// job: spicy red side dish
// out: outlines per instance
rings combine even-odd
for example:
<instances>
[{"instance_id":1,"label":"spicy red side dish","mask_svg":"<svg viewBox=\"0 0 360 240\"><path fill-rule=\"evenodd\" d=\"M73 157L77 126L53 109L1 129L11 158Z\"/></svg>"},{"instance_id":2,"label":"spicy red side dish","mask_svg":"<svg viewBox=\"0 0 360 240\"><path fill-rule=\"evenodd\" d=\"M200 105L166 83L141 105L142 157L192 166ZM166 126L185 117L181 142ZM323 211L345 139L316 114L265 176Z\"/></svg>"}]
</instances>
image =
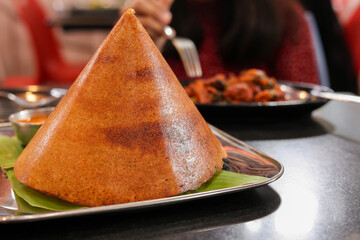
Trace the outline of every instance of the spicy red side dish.
<instances>
[{"instance_id":1,"label":"spicy red side dish","mask_svg":"<svg viewBox=\"0 0 360 240\"><path fill-rule=\"evenodd\" d=\"M277 83L275 78L267 76L264 71L256 69L250 69L242 72L237 76L234 74L229 75L228 77L223 74L218 74L211 78L207 79L197 79L185 87L186 92L195 103L203 103L226 102L231 103L254 102L283 101L285 100L285 94Z\"/></svg>"}]
</instances>

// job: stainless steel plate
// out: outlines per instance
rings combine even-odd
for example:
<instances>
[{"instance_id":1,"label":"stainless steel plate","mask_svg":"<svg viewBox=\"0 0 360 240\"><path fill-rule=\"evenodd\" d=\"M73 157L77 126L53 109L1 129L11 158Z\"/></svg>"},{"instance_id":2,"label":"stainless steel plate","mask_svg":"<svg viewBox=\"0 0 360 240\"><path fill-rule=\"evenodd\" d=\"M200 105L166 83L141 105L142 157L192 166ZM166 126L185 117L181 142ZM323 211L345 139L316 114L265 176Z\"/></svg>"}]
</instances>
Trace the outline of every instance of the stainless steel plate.
<instances>
[{"instance_id":1,"label":"stainless steel plate","mask_svg":"<svg viewBox=\"0 0 360 240\"><path fill-rule=\"evenodd\" d=\"M228 158L224 159L224 170L252 175L263 176L269 179L258 183L239 186L199 193L175 196L171 197L137 202L120 204L98 207L94 207L76 210L38 214L16 215L17 206L16 201L9 182L4 176L0 176L0 223L9 223L26 222L76 216L83 215L105 213L107 212L126 211L133 209L138 209L170 204L176 203L228 193L235 192L266 185L276 180L282 176L284 169L282 164L233 137L210 125L212 131L220 141L228 153ZM0 129L0 134L8 136L12 134L11 128Z\"/></svg>"}]
</instances>

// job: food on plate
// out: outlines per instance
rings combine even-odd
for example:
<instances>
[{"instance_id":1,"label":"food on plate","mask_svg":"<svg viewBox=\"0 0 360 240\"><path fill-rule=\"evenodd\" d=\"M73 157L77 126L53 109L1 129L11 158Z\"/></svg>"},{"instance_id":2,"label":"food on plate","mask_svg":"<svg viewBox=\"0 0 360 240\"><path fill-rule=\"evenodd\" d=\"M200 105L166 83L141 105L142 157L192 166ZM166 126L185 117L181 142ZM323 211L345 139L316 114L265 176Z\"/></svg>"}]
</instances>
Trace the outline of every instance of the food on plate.
<instances>
[{"instance_id":1,"label":"food on plate","mask_svg":"<svg viewBox=\"0 0 360 240\"><path fill-rule=\"evenodd\" d=\"M43 193L77 204L87 206L97 206L168 197L190 190L196 189L213 176L216 171L221 169L223 164L222 158L226 157L226 153L187 94L145 30L135 16L134 10L130 9L121 18L96 52L72 86L19 157L14 166L15 177L24 184Z\"/></svg>"},{"instance_id":2,"label":"food on plate","mask_svg":"<svg viewBox=\"0 0 360 240\"><path fill-rule=\"evenodd\" d=\"M18 121L20 122L34 124L41 124L45 122L48 117L48 115L44 116L37 116L31 117L24 119L19 119Z\"/></svg>"},{"instance_id":3,"label":"food on plate","mask_svg":"<svg viewBox=\"0 0 360 240\"><path fill-rule=\"evenodd\" d=\"M223 74L218 74L211 78L207 79L197 79L184 88L188 94L195 103L203 103L226 102L231 103L256 102L285 101L285 92L282 91L275 78L267 76L264 71L257 69L250 69L240 73L239 75L230 74L228 77Z\"/></svg>"}]
</instances>

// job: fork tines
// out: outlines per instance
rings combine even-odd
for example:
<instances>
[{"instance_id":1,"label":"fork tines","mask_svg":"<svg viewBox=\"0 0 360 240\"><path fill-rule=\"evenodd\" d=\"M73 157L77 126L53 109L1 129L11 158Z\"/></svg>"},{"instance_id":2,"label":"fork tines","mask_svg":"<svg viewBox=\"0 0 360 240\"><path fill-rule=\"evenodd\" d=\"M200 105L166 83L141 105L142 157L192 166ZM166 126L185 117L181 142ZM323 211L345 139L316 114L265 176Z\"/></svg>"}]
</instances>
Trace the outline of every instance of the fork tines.
<instances>
[{"instance_id":1,"label":"fork tines","mask_svg":"<svg viewBox=\"0 0 360 240\"><path fill-rule=\"evenodd\" d=\"M199 58L195 44L191 40L186 38L177 37L171 40L173 44L177 50L183 63L186 73L189 77L193 78L202 76L202 70Z\"/></svg>"}]
</instances>

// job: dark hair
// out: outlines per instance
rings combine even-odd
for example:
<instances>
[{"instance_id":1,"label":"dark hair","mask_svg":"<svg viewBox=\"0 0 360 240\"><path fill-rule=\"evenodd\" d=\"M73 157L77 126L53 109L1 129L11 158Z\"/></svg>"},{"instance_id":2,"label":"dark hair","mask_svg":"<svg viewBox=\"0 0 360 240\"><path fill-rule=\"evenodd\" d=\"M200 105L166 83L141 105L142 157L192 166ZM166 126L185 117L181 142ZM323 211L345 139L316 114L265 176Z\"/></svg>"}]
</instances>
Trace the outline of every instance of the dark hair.
<instances>
[{"instance_id":1,"label":"dark hair","mask_svg":"<svg viewBox=\"0 0 360 240\"><path fill-rule=\"evenodd\" d=\"M224 62L231 63L242 64L268 60L272 57L274 52L279 46L283 36L285 25L285 20L292 22L290 8L289 0L220 0L216 2L219 6L220 31L218 50ZM179 35L190 38L198 45L202 42L203 34L200 24L191 10L186 0L176 0L172 7L173 19L171 24L176 30ZM174 50L169 43L164 49L164 55L174 54ZM286 19L290 17L290 20Z\"/></svg>"}]
</instances>

